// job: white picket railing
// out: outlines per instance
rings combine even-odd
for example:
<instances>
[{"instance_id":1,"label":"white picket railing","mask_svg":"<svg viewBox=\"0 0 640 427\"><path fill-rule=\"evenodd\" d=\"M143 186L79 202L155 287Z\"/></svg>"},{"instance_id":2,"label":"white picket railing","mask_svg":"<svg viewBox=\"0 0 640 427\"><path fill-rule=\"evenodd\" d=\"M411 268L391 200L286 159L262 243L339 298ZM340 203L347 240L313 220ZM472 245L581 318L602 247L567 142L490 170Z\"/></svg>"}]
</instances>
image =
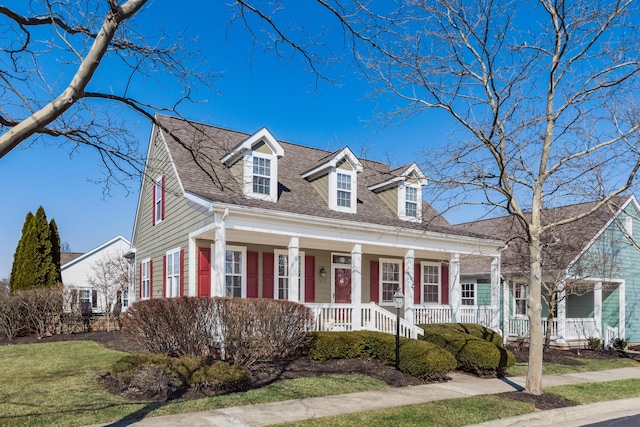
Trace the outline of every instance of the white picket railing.
<instances>
[{"instance_id":1,"label":"white picket railing","mask_svg":"<svg viewBox=\"0 0 640 427\"><path fill-rule=\"evenodd\" d=\"M426 324L451 323L455 317L455 321L461 323L475 323L483 326L490 327L493 313L492 307L488 306L461 306L456 316L453 316L451 305L442 305L440 306L417 306L413 308L414 312L415 324Z\"/></svg>"},{"instance_id":2,"label":"white picket railing","mask_svg":"<svg viewBox=\"0 0 640 427\"><path fill-rule=\"evenodd\" d=\"M490 306L461 306L457 315L456 321L459 323L472 323L479 324L486 327L492 327L492 315L493 311Z\"/></svg>"},{"instance_id":3,"label":"white picket railing","mask_svg":"<svg viewBox=\"0 0 640 427\"><path fill-rule=\"evenodd\" d=\"M427 324L448 323L452 323L452 307L447 305L441 306L418 306L413 308L414 314L415 324Z\"/></svg>"},{"instance_id":4,"label":"white picket railing","mask_svg":"<svg viewBox=\"0 0 640 427\"><path fill-rule=\"evenodd\" d=\"M553 319L551 326L551 338L559 338L559 335L563 335L562 338L572 340L583 340L589 337L599 337L600 335L594 318L568 318L564 320L565 326L564 334L558 330L559 319ZM507 336L525 337L529 336L529 319L526 317L509 317L507 324ZM542 320L543 335L546 336L547 328L547 319Z\"/></svg>"},{"instance_id":5,"label":"white picket railing","mask_svg":"<svg viewBox=\"0 0 640 427\"><path fill-rule=\"evenodd\" d=\"M392 334L396 334L396 314L384 309L373 303L361 304L361 323L357 328L354 324L353 317L355 306L350 304L335 304L327 303L323 304L313 303L308 303L307 306L313 310L315 322L315 330L320 331L341 331L364 330L374 330ZM400 335L409 338L416 338L424 333L422 329L414 325L400 317Z\"/></svg>"},{"instance_id":6,"label":"white picket railing","mask_svg":"<svg viewBox=\"0 0 640 427\"><path fill-rule=\"evenodd\" d=\"M604 338L604 346L607 350L610 347L615 339L619 338L619 331L618 327L612 327L608 325L605 325Z\"/></svg>"}]
</instances>

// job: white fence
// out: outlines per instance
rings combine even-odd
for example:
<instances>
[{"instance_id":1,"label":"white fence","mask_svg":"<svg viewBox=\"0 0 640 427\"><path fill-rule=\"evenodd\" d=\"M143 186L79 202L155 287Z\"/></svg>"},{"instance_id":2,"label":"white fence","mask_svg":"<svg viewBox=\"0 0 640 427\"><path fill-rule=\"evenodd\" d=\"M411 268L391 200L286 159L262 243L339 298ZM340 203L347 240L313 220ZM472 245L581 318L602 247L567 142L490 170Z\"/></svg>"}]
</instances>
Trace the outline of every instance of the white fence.
<instances>
[{"instance_id":1,"label":"white fence","mask_svg":"<svg viewBox=\"0 0 640 427\"><path fill-rule=\"evenodd\" d=\"M568 318L564 320L564 333L558 329L560 323L557 318L552 320L551 329L551 338L562 338L570 340L583 340L589 337L601 337L594 318ZM524 337L529 336L529 319L526 317L510 317L508 320L507 335L510 336ZM547 330L547 319L542 319L543 335L546 336Z\"/></svg>"},{"instance_id":2,"label":"white fence","mask_svg":"<svg viewBox=\"0 0 640 427\"><path fill-rule=\"evenodd\" d=\"M355 306L348 304L328 304L306 304L313 311L315 319L315 330L320 331L341 331L364 330L373 330L392 334L396 334L396 314L382 308L374 303L362 304L360 307L361 312L360 321L360 325L355 325L354 320L354 314ZM401 318L400 319L400 335L409 338L416 338L424 333L422 329Z\"/></svg>"},{"instance_id":3,"label":"white fence","mask_svg":"<svg viewBox=\"0 0 640 427\"><path fill-rule=\"evenodd\" d=\"M442 306L420 306L414 307L414 318L416 324L426 324L449 323L453 321L452 307L447 305ZM454 321L461 323L475 323L487 327L491 327L493 309L489 306L461 306Z\"/></svg>"}]
</instances>

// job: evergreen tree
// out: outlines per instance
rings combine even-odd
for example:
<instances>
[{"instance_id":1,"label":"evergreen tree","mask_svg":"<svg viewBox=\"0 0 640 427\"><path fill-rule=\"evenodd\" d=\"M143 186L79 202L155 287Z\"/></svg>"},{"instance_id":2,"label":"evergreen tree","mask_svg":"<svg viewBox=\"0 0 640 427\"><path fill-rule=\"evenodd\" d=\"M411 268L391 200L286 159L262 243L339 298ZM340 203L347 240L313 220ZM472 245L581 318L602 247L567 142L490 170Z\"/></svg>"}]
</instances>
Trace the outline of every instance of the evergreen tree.
<instances>
[{"instance_id":1,"label":"evergreen tree","mask_svg":"<svg viewBox=\"0 0 640 427\"><path fill-rule=\"evenodd\" d=\"M34 216L29 212L23 228L23 233L14 257L11 280L11 291L40 287L50 287L60 285L60 240L55 222L48 223L44 209L41 205Z\"/></svg>"}]
</instances>

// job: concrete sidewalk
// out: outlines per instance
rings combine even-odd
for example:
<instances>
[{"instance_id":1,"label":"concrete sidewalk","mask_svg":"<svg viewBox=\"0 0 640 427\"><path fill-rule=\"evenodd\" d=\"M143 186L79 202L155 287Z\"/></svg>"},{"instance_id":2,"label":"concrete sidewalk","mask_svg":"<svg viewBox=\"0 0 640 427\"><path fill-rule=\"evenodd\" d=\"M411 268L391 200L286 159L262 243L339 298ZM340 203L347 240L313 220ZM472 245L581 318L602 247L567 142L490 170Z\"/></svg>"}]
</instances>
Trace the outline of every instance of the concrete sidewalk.
<instances>
[{"instance_id":1,"label":"concrete sidewalk","mask_svg":"<svg viewBox=\"0 0 640 427\"><path fill-rule=\"evenodd\" d=\"M157 417L147 418L137 421L122 421L99 425L113 427L136 426L176 427L180 426L203 427L207 426L228 427L261 426L350 413L380 409L447 399L466 397L485 394L493 394L524 389L525 377L518 377L483 379L453 372L452 380L448 382L339 395L243 406ZM623 407L631 411L636 410L640 413L640 398L617 401L613 406L610 402L546 411L540 411L509 419L498 420L482 424L484 426L520 426L547 425L579 418L604 413L619 414ZM640 378L640 367L588 372L575 374L543 376L543 386L549 386L609 381L633 378Z\"/></svg>"}]
</instances>

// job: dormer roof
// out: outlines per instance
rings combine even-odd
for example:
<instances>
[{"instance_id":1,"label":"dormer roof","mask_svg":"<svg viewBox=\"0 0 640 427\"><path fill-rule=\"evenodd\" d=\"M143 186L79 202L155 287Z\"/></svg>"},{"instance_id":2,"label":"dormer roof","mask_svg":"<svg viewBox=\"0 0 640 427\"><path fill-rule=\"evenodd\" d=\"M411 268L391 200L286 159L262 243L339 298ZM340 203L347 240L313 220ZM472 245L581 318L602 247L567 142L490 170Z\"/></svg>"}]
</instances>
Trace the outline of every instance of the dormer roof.
<instances>
[{"instance_id":1,"label":"dormer roof","mask_svg":"<svg viewBox=\"0 0 640 427\"><path fill-rule=\"evenodd\" d=\"M254 145L260 142L264 142L274 154L279 158L284 155L284 149L282 146L264 126L260 130L249 136L237 145L220 160L227 166L230 166L243 157L246 152L251 150Z\"/></svg>"},{"instance_id":2,"label":"dormer roof","mask_svg":"<svg viewBox=\"0 0 640 427\"><path fill-rule=\"evenodd\" d=\"M414 178L418 180L419 185L423 186L426 185L427 181L426 177L415 162L390 171L384 179L368 186L368 189L375 192L379 192L397 186L398 183L406 181L409 178Z\"/></svg>"},{"instance_id":3,"label":"dormer roof","mask_svg":"<svg viewBox=\"0 0 640 427\"><path fill-rule=\"evenodd\" d=\"M308 169L301 174L302 178L311 181L327 173L332 169L337 167L340 163L344 161L348 162L352 169L357 172L362 172L363 168L362 164L349 148L345 147L321 159Z\"/></svg>"}]
</instances>

